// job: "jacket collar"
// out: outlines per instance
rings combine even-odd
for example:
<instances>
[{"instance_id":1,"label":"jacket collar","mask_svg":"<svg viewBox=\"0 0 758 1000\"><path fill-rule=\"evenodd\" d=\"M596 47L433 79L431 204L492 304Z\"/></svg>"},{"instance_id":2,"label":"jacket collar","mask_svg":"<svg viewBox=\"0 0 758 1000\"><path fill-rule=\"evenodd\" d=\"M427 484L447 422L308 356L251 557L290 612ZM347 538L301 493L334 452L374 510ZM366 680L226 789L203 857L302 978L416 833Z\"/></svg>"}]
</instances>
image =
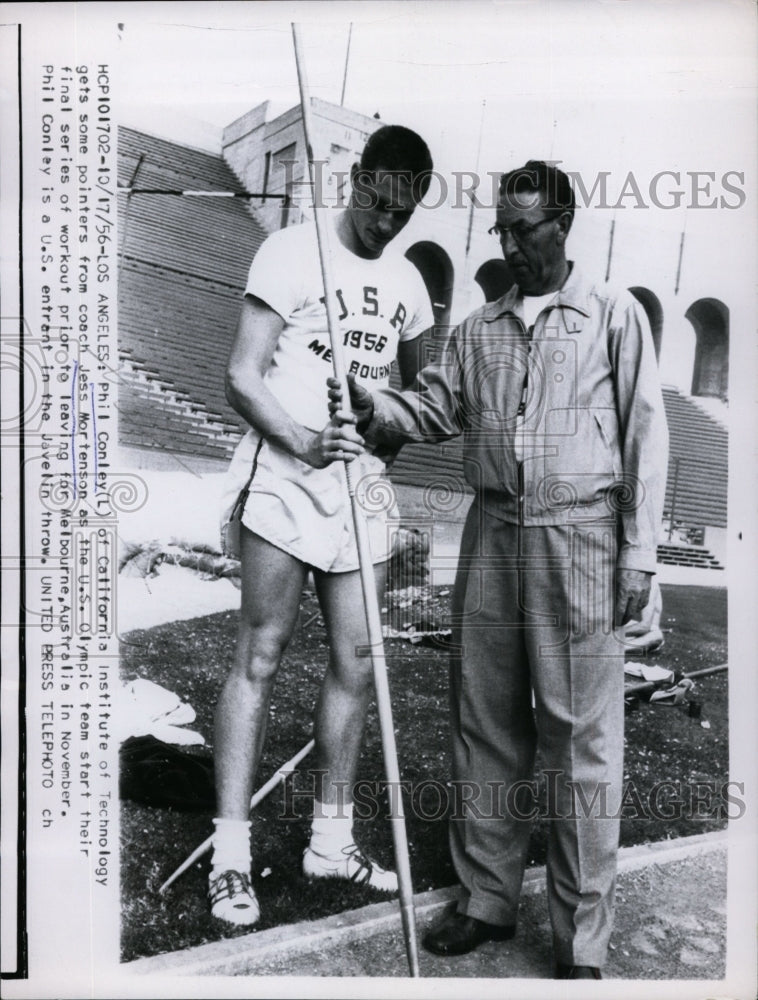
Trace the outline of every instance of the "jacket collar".
<instances>
[{"instance_id":1,"label":"jacket collar","mask_svg":"<svg viewBox=\"0 0 758 1000\"><path fill-rule=\"evenodd\" d=\"M580 268L575 262L571 262L571 271L564 285L557 291L554 299L551 303L551 307L563 307L574 310L587 317L591 315L588 299L588 288ZM509 313L518 317L522 316L522 303L523 297L518 285L514 284L501 298L485 306L481 318L486 322L491 322ZM566 317L568 325L578 326ZM578 328L583 324L579 323Z\"/></svg>"}]
</instances>

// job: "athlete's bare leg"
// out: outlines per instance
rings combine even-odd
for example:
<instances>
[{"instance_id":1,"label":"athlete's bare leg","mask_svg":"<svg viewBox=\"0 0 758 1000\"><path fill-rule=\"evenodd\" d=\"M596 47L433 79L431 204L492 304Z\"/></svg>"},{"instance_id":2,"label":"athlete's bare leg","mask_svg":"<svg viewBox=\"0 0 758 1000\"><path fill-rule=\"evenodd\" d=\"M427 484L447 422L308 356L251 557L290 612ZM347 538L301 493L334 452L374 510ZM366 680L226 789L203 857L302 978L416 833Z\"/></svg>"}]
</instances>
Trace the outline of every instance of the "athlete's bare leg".
<instances>
[{"instance_id":1,"label":"athlete's bare leg","mask_svg":"<svg viewBox=\"0 0 758 1000\"><path fill-rule=\"evenodd\" d=\"M241 610L235 660L217 705L214 748L217 794L217 816L231 819L248 820L249 806L266 730L270 698L281 657L295 629L302 590L309 569L298 560L241 526Z\"/></svg>"},{"instance_id":2,"label":"athlete's bare leg","mask_svg":"<svg viewBox=\"0 0 758 1000\"><path fill-rule=\"evenodd\" d=\"M351 802L367 710L372 691L372 663L370 655L359 655L359 651L367 652L368 638L359 571L333 574L314 571L314 580L328 633L330 652L328 665L316 709L315 724L316 755L317 767L326 772L318 798L324 802L335 803L340 793L344 802ZM381 600L386 580L386 563L374 567L376 586Z\"/></svg>"}]
</instances>

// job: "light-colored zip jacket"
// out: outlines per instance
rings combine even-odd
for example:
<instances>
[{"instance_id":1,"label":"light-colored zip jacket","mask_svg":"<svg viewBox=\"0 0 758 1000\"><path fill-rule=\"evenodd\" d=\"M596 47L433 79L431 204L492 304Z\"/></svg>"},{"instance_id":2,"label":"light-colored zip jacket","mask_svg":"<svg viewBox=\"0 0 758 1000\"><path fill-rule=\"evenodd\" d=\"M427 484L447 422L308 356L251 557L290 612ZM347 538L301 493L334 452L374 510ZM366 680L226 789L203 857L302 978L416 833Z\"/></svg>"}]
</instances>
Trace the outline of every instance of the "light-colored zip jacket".
<instances>
[{"instance_id":1,"label":"light-colored zip jacket","mask_svg":"<svg viewBox=\"0 0 758 1000\"><path fill-rule=\"evenodd\" d=\"M653 342L645 312L629 292L587 282L575 264L566 282L535 320L531 339L522 320L522 299L517 285L497 301L475 311L448 336L439 359L423 368L410 388L402 392L388 389L374 394L374 417L364 437L380 456L407 442L439 441L464 433L464 476L484 508L497 517L528 526L567 524L615 518L621 527L618 567L654 572L667 473L668 432Z\"/></svg>"}]
</instances>

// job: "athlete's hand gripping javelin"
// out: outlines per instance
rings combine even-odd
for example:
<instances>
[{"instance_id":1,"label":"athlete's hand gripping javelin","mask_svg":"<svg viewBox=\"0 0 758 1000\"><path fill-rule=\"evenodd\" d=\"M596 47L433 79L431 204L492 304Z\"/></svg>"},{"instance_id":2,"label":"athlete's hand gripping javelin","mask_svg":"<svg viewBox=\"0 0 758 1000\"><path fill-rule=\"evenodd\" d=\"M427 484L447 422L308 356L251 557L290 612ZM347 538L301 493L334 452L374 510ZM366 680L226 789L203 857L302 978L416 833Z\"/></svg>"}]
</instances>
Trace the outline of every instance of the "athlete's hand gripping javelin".
<instances>
[{"instance_id":1,"label":"athlete's hand gripping javelin","mask_svg":"<svg viewBox=\"0 0 758 1000\"><path fill-rule=\"evenodd\" d=\"M330 405L330 421L320 432L314 433L303 456L303 461L316 468L322 468L336 461L352 462L365 451L363 439L355 428L355 417L349 414L333 413Z\"/></svg>"},{"instance_id":2,"label":"athlete's hand gripping javelin","mask_svg":"<svg viewBox=\"0 0 758 1000\"><path fill-rule=\"evenodd\" d=\"M364 451L364 442L355 425L356 421L348 414L349 419L331 419L321 431L312 430L302 425L291 416L268 388L265 377L284 326L284 319L266 303L249 294L244 300L226 374L226 394L228 402L257 431L268 441L314 468L323 468L336 461L351 462Z\"/></svg>"}]
</instances>

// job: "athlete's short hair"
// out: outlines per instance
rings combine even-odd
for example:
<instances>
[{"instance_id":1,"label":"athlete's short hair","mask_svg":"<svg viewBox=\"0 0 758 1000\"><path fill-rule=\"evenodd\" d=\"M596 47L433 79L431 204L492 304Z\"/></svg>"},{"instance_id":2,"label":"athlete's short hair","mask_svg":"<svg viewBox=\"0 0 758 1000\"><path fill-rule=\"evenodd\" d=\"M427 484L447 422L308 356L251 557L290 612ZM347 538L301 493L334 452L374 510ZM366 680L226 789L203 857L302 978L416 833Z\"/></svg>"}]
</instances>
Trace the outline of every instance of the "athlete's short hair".
<instances>
[{"instance_id":1,"label":"athlete's short hair","mask_svg":"<svg viewBox=\"0 0 758 1000\"><path fill-rule=\"evenodd\" d=\"M362 154L360 162L360 172L374 173L377 169L401 175L408 175L408 180L418 192L419 197L423 197L430 184L433 167L432 157L425 141L414 131L406 127L398 125L386 125L381 127L369 137Z\"/></svg>"},{"instance_id":2,"label":"athlete's short hair","mask_svg":"<svg viewBox=\"0 0 758 1000\"><path fill-rule=\"evenodd\" d=\"M509 203L514 196L532 193L539 194L544 202L544 207L557 213L567 212L573 218L576 205L574 193L568 175L555 166L539 160L530 160L524 166L505 173L501 176L499 186L499 201Z\"/></svg>"}]
</instances>

